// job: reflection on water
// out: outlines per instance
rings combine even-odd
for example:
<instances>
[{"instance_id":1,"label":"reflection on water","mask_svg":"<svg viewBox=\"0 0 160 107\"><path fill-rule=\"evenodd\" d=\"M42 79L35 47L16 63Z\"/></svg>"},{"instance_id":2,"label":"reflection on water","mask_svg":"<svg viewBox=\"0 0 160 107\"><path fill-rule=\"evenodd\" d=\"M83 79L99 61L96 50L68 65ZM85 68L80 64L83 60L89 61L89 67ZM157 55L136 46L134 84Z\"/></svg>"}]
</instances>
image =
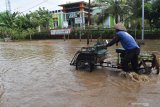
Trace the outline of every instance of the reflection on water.
<instances>
[{"instance_id":1,"label":"reflection on water","mask_svg":"<svg viewBox=\"0 0 160 107\"><path fill-rule=\"evenodd\" d=\"M70 62L76 51L80 49L81 46L86 46L86 40L78 41L80 40L71 40L67 41L59 40L46 40L44 41L38 41L16 42L0 43L0 78L0 107L135 107L140 106L159 107L160 91L160 87L159 76L150 76L151 80L149 83L137 83L122 77L117 73L115 69L107 68L103 68L97 67L97 69L92 72L78 71L75 70L75 67L69 65ZM160 40L147 40L141 48L141 52L154 52L160 59ZM116 59L115 48L118 48L115 46L108 48L109 53L107 59L112 60ZM95 42L95 41L91 43L92 46Z\"/></svg>"}]
</instances>

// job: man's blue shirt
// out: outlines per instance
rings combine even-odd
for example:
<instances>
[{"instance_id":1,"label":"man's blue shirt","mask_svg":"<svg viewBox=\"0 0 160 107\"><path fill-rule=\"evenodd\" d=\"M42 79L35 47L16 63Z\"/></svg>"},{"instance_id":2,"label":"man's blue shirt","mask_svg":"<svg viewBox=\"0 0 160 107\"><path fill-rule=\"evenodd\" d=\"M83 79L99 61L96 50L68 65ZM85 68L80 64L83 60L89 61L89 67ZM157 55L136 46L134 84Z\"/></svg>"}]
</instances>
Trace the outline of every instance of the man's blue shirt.
<instances>
[{"instance_id":1,"label":"man's blue shirt","mask_svg":"<svg viewBox=\"0 0 160 107\"><path fill-rule=\"evenodd\" d=\"M124 31L120 31L115 34L117 35L119 40L121 43L121 44L125 50L129 50L137 48L140 48L132 36L128 33Z\"/></svg>"}]
</instances>

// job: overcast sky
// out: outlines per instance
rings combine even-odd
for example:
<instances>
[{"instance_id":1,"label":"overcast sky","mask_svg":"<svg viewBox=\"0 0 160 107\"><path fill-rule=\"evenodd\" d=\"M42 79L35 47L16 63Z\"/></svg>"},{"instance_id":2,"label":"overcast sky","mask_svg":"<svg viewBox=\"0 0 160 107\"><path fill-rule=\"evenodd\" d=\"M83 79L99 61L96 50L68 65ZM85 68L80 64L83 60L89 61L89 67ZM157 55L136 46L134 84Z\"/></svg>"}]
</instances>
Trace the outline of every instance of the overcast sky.
<instances>
[{"instance_id":1,"label":"overcast sky","mask_svg":"<svg viewBox=\"0 0 160 107\"><path fill-rule=\"evenodd\" d=\"M25 13L27 12L36 10L40 7L44 7L49 10L52 11L52 10L63 9L57 5L68 3L71 2L83 1L87 2L90 0L10 0L11 8L12 12L15 11L23 12ZM5 0L0 0L1 1L0 4L0 12L1 12L6 10L6 7Z\"/></svg>"}]
</instances>

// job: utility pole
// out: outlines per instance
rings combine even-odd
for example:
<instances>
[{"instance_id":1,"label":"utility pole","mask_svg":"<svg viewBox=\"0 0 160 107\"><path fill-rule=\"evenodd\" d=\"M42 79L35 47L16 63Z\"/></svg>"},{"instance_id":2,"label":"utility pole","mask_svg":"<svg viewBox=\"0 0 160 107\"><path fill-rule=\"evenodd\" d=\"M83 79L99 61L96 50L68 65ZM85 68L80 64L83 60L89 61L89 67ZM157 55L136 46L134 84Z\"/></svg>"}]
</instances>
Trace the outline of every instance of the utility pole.
<instances>
[{"instance_id":1,"label":"utility pole","mask_svg":"<svg viewBox=\"0 0 160 107\"><path fill-rule=\"evenodd\" d=\"M89 41L90 31L90 22L91 24L90 17L90 0L89 1L88 9L89 7L88 16L88 28L87 41L87 45L89 45Z\"/></svg>"},{"instance_id":2,"label":"utility pole","mask_svg":"<svg viewBox=\"0 0 160 107\"><path fill-rule=\"evenodd\" d=\"M6 6L6 11L11 12L11 7L10 0L5 0Z\"/></svg>"},{"instance_id":3,"label":"utility pole","mask_svg":"<svg viewBox=\"0 0 160 107\"><path fill-rule=\"evenodd\" d=\"M142 0L142 43L144 39L144 0Z\"/></svg>"}]
</instances>

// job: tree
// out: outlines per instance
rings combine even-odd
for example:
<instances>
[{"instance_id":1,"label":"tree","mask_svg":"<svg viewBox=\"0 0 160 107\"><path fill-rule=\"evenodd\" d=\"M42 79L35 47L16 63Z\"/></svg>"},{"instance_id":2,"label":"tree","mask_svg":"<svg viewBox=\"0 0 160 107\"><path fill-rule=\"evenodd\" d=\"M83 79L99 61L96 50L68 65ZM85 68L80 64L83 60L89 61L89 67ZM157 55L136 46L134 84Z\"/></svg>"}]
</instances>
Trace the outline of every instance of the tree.
<instances>
[{"instance_id":1,"label":"tree","mask_svg":"<svg viewBox=\"0 0 160 107\"><path fill-rule=\"evenodd\" d=\"M34 12L32 13L36 15L35 17L38 21L38 23L40 28L40 32L42 28L43 30L41 31L45 31L48 30L49 26L49 20L51 17L51 15L48 10L47 10L43 7L44 8L39 8L39 10L37 10Z\"/></svg>"},{"instance_id":2,"label":"tree","mask_svg":"<svg viewBox=\"0 0 160 107\"><path fill-rule=\"evenodd\" d=\"M6 12L0 12L0 32L1 35L6 35L7 37L7 35L13 38L18 39L25 38L25 36L29 35L29 38L32 39L31 35L35 32L38 27L40 27L40 32L41 30L44 31L48 31L49 25L49 20L51 17L51 13L50 15L49 11L44 8L39 8L39 10L36 10L36 11L25 14L25 15L21 13L15 12L12 13L8 11ZM1 32L2 31L3 29L3 32Z\"/></svg>"},{"instance_id":3,"label":"tree","mask_svg":"<svg viewBox=\"0 0 160 107\"><path fill-rule=\"evenodd\" d=\"M34 34L35 30L34 28L28 28L27 31L29 35L30 40L32 40L32 34Z\"/></svg>"},{"instance_id":4,"label":"tree","mask_svg":"<svg viewBox=\"0 0 160 107\"><path fill-rule=\"evenodd\" d=\"M18 12L11 13L7 11L6 12L2 12L0 15L0 26L8 29L5 30L9 29L10 30L11 30L17 27L15 21L16 23L16 18L18 14ZM7 30L6 35L11 36Z\"/></svg>"},{"instance_id":5,"label":"tree","mask_svg":"<svg viewBox=\"0 0 160 107\"><path fill-rule=\"evenodd\" d=\"M0 19L1 19L1 23L0 26L4 26L12 29L13 28L16 26L15 21L18 14L18 12L11 13L7 11L6 12L1 14L1 18Z\"/></svg>"},{"instance_id":6,"label":"tree","mask_svg":"<svg viewBox=\"0 0 160 107\"><path fill-rule=\"evenodd\" d=\"M149 3L145 3L144 8L145 20L146 18L149 22L149 24L152 30L153 25L152 24L153 17L155 16L155 15L153 11L153 9L152 5L153 7L152 3L148 2Z\"/></svg>"},{"instance_id":7,"label":"tree","mask_svg":"<svg viewBox=\"0 0 160 107\"><path fill-rule=\"evenodd\" d=\"M132 26L136 28L138 26L139 26L140 23L139 18L141 18L141 13L142 15L141 8L142 4L141 0L127 0L126 5L128 5L129 9L128 11L127 18L126 17L125 22L130 23L132 25L131 28Z\"/></svg>"},{"instance_id":8,"label":"tree","mask_svg":"<svg viewBox=\"0 0 160 107\"><path fill-rule=\"evenodd\" d=\"M153 12L154 16L153 17L153 23L154 27L159 28L160 28L160 0L154 0L153 2L153 6L152 7L154 11Z\"/></svg>"}]
</instances>

